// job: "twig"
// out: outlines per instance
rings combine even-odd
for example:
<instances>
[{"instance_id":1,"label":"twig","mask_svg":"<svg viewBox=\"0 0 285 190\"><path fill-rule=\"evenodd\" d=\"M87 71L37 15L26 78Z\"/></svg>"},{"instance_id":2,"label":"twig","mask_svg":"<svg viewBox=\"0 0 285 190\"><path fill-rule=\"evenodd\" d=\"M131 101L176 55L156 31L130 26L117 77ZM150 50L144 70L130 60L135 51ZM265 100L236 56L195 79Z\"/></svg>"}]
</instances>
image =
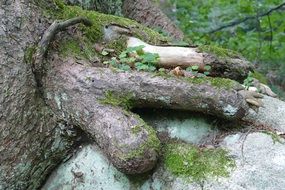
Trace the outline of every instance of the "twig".
<instances>
[{"instance_id":1,"label":"twig","mask_svg":"<svg viewBox=\"0 0 285 190\"><path fill-rule=\"evenodd\" d=\"M90 26L93 24L89 20L83 17L76 17L65 21L59 22L61 21L54 21L51 25L45 32L40 42L39 42L37 51L36 56L38 57L42 57L46 54L48 47L50 43L53 39L57 33L65 29L70 26L80 23L82 23L86 26Z\"/></svg>"},{"instance_id":2,"label":"twig","mask_svg":"<svg viewBox=\"0 0 285 190\"><path fill-rule=\"evenodd\" d=\"M237 25L247 21L247 20L254 19L257 17L261 17L269 15L274 11L275 11L284 7L285 5L285 3L283 3L261 14L256 15L252 16L248 16L244 18L236 20L224 25L210 31L207 33L214 33L223 29Z\"/></svg>"},{"instance_id":3,"label":"twig","mask_svg":"<svg viewBox=\"0 0 285 190\"><path fill-rule=\"evenodd\" d=\"M83 23L86 26L90 26L92 25L91 21L86 18L82 17L77 17L64 21L54 21L46 31L45 31L43 36L38 44L36 51L33 57L33 71L35 74L36 80L38 84L38 86L42 86L40 84L40 80L39 80L43 71L42 65L44 57L47 52L49 45L52 41L57 33L64 30L68 27L79 23Z\"/></svg>"}]
</instances>

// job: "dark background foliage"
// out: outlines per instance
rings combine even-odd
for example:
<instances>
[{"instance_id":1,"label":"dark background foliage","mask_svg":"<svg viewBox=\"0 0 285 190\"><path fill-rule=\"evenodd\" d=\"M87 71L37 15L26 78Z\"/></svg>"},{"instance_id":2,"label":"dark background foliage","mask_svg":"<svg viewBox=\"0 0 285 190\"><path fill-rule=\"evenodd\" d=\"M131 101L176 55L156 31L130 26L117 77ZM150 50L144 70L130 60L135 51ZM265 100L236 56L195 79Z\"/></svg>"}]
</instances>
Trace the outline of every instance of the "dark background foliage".
<instances>
[{"instance_id":1,"label":"dark background foliage","mask_svg":"<svg viewBox=\"0 0 285 190\"><path fill-rule=\"evenodd\" d=\"M284 0L204 0L161 0L160 2L165 11L178 25L189 39L195 44L206 44L215 45L234 50L239 52L248 59L254 63L258 71L267 77L268 82L273 90L281 96L285 97L285 12L285 4Z\"/></svg>"}]
</instances>

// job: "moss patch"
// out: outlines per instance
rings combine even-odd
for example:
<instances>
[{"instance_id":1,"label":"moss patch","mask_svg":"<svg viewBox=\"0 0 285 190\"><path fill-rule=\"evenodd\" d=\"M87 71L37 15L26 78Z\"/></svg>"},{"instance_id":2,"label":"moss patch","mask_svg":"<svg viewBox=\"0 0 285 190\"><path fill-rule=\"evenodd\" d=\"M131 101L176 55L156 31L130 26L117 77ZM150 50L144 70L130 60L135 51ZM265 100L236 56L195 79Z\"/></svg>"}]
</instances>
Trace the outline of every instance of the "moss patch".
<instances>
[{"instance_id":1,"label":"moss patch","mask_svg":"<svg viewBox=\"0 0 285 190\"><path fill-rule=\"evenodd\" d=\"M131 151L128 154L120 156L123 157L121 158L127 160L136 158L145 157L145 153L149 151L148 150L159 152L160 148L160 141L157 136L156 133L156 132L152 127L145 123L143 119L139 118L141 117L137 115L129 112L125 113L127 114L131 114L137 118L140 123L136 126L137 130L136 128L137 132L139 129L140 131L144 128L147 132L147 138L144 143L141 144L138 148Z\"/></svg>"},{"instance_id":2,"label":"moss patch","mask_svg":"<svg viewBox=\"0 0 285 190\"><path fill-rule=\"evenodd\" d=\"M122 26L131 28L133 35L134 36L152 44L160 44L169 40L165 37L164 37L157 32L134 21L129 19L112 15L105 14L90 10L84 10L78 6L69 6L65 4L63 0L52 0L53 3L49 3L43 0L35 1L35 2L43 11L43 15L48 18L54 20L65 20L79 16L87 18L94 24L90 27L86 27L82 24L76 26L81 30L71 37L75 39L70 39L70 41L65 40L60 42L60 49L64 56L71 54L82 58L89 59L89 60L96 56L96 57L103 58L100 52L96 52L93 47L94 43L99 43L103 41L104 31L104 26L114 23ZM120 38L104 45L108 48L114 49L116 54L118 54L123 51L126 47L126 38Z\"/></svg>"},{"instance_id":3,"label":"moss patch","mask_svg":"<svg viewBox=\"0 0 285 190\"><path fill-rule=\"evenodd\" d=\"M228 58L239 58L242 56L239 53L232 50L226 49L220 47L209 45L202 45L198 47L198 50L202 52L204 52L215 55L218 58L223 58L221 59Z\"/></svg>"},{"instance_id":4,"label":"moss patch","mask_svg":"<svg viewBox=\"0 0 285 190\"><path fill-rule=\"evenodd\" d=\"M235 89L239 87L240 85L239 83L233 80L224 78L214 77L205 77L201 78L182 78L189 82L193 84L208 84L214 87L215 87L228 90L233 89Z\"/></svg>"},{"instance_id":5,"label":"moss patch","mask_svg":"<svg viewBox=\"0 0 285 190\"><path fill-rule=\"evenodd\" d=\"M36 46L29 46L31 47L27 47L24 52L24 61L27 63L32 63L33 61L33 55L35 54L36 50Z\"/></svg>"},{"instance_id":6,"label":"moss patch","mask_svg":"<svg viewBox=\"0 0 285 190\"><path fill-rule=\"evenodd\" d=\"M99 100L99 102L103 104L107 104L115 106L118 106L123 108L127 110L131 109L133 107L132 94L128 94L120 95L115 94L111 91L107 91L106 93L105 91L105 96L104 98Z\"/></svg>"},{"instance_id":7,"label":"moss patch","mask_svg":"<svg viewBox=\"0 0 285 190\"><path fill-rule=\"evenodd\" d=\"M54 0L54 1L58 8L58 11L53 14L58 19L64 19L64 20L76 17L77 16L82 16L87 18L94 24L90 27L86 27L82 28L87 38L93 42L97 42L102 40L104 34L103 31L104 26L113 23L115 23L125 27L130 27L134 28L134 36L147 41L155 44L160 42L161 40L165 41L166 39L157 32L146 27L132 20L125 18L112 15L104 14L94 11L84 10L80 7L76 6L70 6L66 5L60 0Z\"/></svg>"},{"instance_id":8,"label":"moss patch","mask_svg":"<svg viewBox=\"0 0 285 190\"><path fill-rule=\"evenodd\" d=\"M192 145L187 144L183 143L173 143L166 146L165 155L165 164L166 168L170 170L174 174L178 176L183 177L195 181L200 182L210 177L228 177L230 169L235 167L235 163L234 160L230 158L225 150L221 149L200 149Z\"/></svg>"},{"instance_id":9,"label":"moss patch","mask_svg":"<svg viewBox=\"0 0 285 190\"><path fill-rule=\"evenodd\" d=\"M93 47L92 49L92 44L84 39L72 38L62 39L60 46L59 47L59 53L65 57L72 55L78 56L89 60L96 56L97 55Z\"/></svg>"},{"instance_id":10,"label":"moss patch","mask_svg":"<svg viewBox=\"0 0 285 190\"><path fill-rule=\"evenodd\" d=\"M135 126L132 128L131 127L131 132L136 135L141 131L142 131L142 130L141 126L137 125Z\"/></svg>"}]
</instances>

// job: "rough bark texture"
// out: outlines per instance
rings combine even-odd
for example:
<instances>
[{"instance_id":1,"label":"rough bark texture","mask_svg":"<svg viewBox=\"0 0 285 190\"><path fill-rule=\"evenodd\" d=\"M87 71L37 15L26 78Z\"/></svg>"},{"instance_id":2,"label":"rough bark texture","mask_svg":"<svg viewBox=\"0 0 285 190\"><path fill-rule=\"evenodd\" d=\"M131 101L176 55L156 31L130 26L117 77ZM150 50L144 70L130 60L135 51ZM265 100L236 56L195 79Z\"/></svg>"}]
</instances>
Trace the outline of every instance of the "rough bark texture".
<instances>
[{"instance_id":1,"label":"rough bark texture","mask_svg":"<svg viewBox=\"0 0 285 190\"><path fill-rule=\"evenodd\" d=\"M168 33L173 37L178 40L184 39L183 38L183 34L181 30L157 7L151 0L124 0L123 5L123 12L125 16L145 25L152 28L157 28L167 32Z\"/></svg>"},{"instance_id":2,"label":"rough bark texture","mask_svg":"<svg viewBox=\"0 0 285 190\"><path fill-rule=\"evenodd\" d=\"M37 41L42 32L46 29L38 9L26 0L13 0L0 1L0 90L1 88L0 98L0 189L36 189L50 172L67 154L73 142L74 129L67 123L61 122L47 109L43 100L39 97L34 76L31 69L31 65L25 63L24 58L28 46ZM72 133L70 138L68 134ZM62 137L67 136L67 138Z\"/></svg>"},{"instance_id":3,"label":"rough bark texture","mask_svg":"<svg viewBox=\"0 0 285 190\"><path fill-rule=\"evenodd\" d=\"M79 92L79 96L73 100L83 103L86 99L90 104L98 102L106 96L105 92L112 92L117 99L127 96L133 107L141 108L145 107L164 108L183 110L196 111L217 116L223 118L235 120L244 117L248 111L248 107L243 97L238 93L237 89L240 89L240 85L230 80L222 79L200 79L170 78L166 78L155 75L151 73L131 71L133 72L125 72L113 71L112 69L95 67L91 68L76 64L76 60L70 60L56 64L52 70L56 70L49 75L48 79L44 82L47 86L48 91L54 91L52 87L58 90L62 89L62 93L66 92L68 99ZM65 110L74 110L78 108L72 106L70 101L66 105L71 106ZM53 102L57 99L50 98ZM55 107L55 103L52 103L53 107ZM87 96L82 98L83 94ZM91 98L92 96L92 100L87 100ZM92 107L94 105L88 105ZM51 96L55 97L56 95Z\"/></svg>"},{"instance_id":4,"label":"rough bark texture","mask_svg":"<svg viewBox=\"0 0 285 190\"><path fill-rule=\"evenodd\" d=\"M95 10L99 12L121 16L122 14L121 9L122 5L122 1L120 0L64 0L68 3L72 5L77 5L82 7L86 9Z\"/></svg>"},{"instance_id":5,"label":"rough bark texture","mask_svg":"<svg viewBox=\"0 0 285 190\"><path fill-rule=\"evenodd\" d=\"M136 115L116 106L106 105L100 103L105 97L104 93L110 87L109 81L117 86L114 82L117 78L111 79L113 76L108 76L99 70L93 69L90 70L77 64L72 61L65 62L54 58L56 64L48 74L43 83L46 94L47 102L55 113L62 116L63 120L70 120L75 124L79 126L90 135L91 138L95 140L108 156L112 162L117 168L126 173L141 173L152 169L156 163L159 146L159 141L155 135L155 131L149 127ZM107 77L101 79L103 76Z\"/></svg>"}]
</instances>

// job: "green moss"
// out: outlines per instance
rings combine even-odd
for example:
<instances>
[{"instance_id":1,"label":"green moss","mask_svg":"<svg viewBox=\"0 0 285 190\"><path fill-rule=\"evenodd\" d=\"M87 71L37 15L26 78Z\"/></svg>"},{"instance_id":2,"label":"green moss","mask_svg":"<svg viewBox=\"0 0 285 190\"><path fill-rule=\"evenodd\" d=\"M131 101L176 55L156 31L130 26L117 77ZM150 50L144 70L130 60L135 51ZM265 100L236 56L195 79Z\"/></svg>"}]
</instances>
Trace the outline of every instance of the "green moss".
<instances>
[{"instance_id":1,"label":"green moss","mask_svg":"<svg viewBox=\"0 0 285 190\"><path fill-rule=\"evenodd\" d=\"M72 38L66 38L68 39L63 39L60 44L59 49L60 54L64 56L65 57L72 55L73 55L87 59L91 59L97 55L95 51L90 42L86 41L86 39Z\"/></svg>"},{"instance_id":2,"label":"green moss","mask_svg":"<svg viewBox=\"0 0 285 190\"><path fill-rule=\"evenodd\" d=\"M68 6L64 4L61 0L56 0L55 3L58 7L58 11L54 14L57 18L62 19L67 19L72 18L78 16L82 16L87 18L94 24L90 27L86 27L82 28L84 31L87 38L93 42L97 42L102 40L104 33L103 35L103 30L104 26L113 23L115 23L125 27L130 27L134 28L134 36L139 37L143 37L140 39L146 40L153 43L158 43L162 40L166 39L163 37L158 33L136 22L129 19L112 15L104 14L93 11L88 10L84 10L80 7L76 6ZM146 37L148 39L143 39Z\"/></svg>"},{"instance_id":3,"label":"green moss","mask_svg":"<svg viewBox=\"0 0 285 190\"><path fill-rule=\"evenodd\" d=\"M236 88L241 85L237 82L230 79L214 77L205 77L201 78L182 78L185 80L193 84L208 84L214 87L216 87L222 89L222 88L228 90L232 89L236 89Z\"/></svg>"},{"instance_id":4,"label":"green moss","mask_svg":"<svg viewBox=\"0 0 285 190\"><path fill-rule=\"evenodd\" d=\"M149 150L153 150L157 152L159 152L160 148L160 141L157 136L156 133L156 131L150 126L145 123L143 119L139 118L141 117L137 115L129 112L125 113L127 114L131 114L137 118L140 123L136 126L137 130L136 128L137 133L140 129L140 131L144 128L147 132L147 138L144 143L141 144L138 148L131 151L126 155L122 155L121 157L126 160L136 158L144 157L145 153Z\"/></svg>"},{"instance_id":5,"label":"green moss","mask_svg":"<svg viewBox=\"0 0 285 190\"><path fill-rule=\"evenodd\" d=\"M260 82L264 84L268 84L268 82L266 76L265 76L261 73L257 71L253 71L255 72L252 72L252 77L256 79Z\"/></svg>"},{"instance_id":6,"label":"green moss","mask_svg":"<svg viewBox=\"0 0 285 190\"><path fill-rule=\"evenodd\" d=\"M133 107L132 94L117 95L115 94L111 91L107 91L106 93L105 91L105 96L104 98L99 100L100 103L104 104L108 104L110 105L122 107L127 110L131 109Z\"/></svg>"},{"instance_id":7,"label":"green moss","mask_svg":"<svg viewBox=\"0 0 285 190\"><path fill-rule=\"evenodd\" d=\"M134 36L139 38L149 43L154 44L158 44L167 41L168 39L164 37L157 32L146 27L132 20L125 18L112 15L104 14L95 11L89 10L84 10L80 7L76 6L69 6L65 4L63 0L53 0L53 4L41 0L35 2L38 6L42 8L45 16L54 20L56 19L65 20L79 16L86 17L94 24L90 27L86 27L83 25L78 25L81 32L80 36L76 35L72 36L78 39L74 40L66 41L60 43L61 52L65 55L71 53L77 56L85 58L91 58L95 56L100 57L100 53L95 52L93 47L94 43L103 41L104 32L103 30L105 25L113 23L126 27L132 28L132 32ZM117 54L125 50L126 46L126 38L120 38L109 43L105 47L114 49Z\"/></svg>"},{"instance_id":8,"label":"green moss","mask_svg":"<svg viewBox=\"0 0 285 190\"><path fill-rule=\"evenodd\" d=\"M131 132L136 135L141 131L142 131L142 130L141 126L137 125L135 126L132 128L131 127Z\"/></svg>"},{"instance_id":9,"label":"green moss","mask_svg":"<svg viewBox=\"0 0 285 190\"><path fill-rule=\"evenodd\" d=\"M200 182L210 177L228 177L230 169L235 167L235 161L228 156L226 151L222 149L200 149L192 145L187 144L183 143L177 144L179 143L173 143L166 146L165 155L165 164L166 168L170 170L173 174L182 177L184 177L191 180Z\"/></svg>"},{"instance_id":10,"label":"green moss","mask_svg":"<svg viewBox=\"0 0 285 190\"><path fill-rule=\"evenodd\" d=\"M111 49L115 49L118 54L121 52L122 52L126 49L127 45L127 38L126 36L122 36L117 39L110 42L106 45L106 47Z\"/></svg>"},{"instance_id":11,"label":"green moss","mask_svg":"<svg viewBox=\"0 0 285 190\"><path fill-rule=\"evenodd\" d=\"M27 63L32 63L33 61L33 56L36 51L36 47L34 46L29 46L31 47L27 47L24 52L24 61Z\"/></svg>"},{"instance_id":12,"label":"green moss","mask_svg":"<svg viewBox=\"0 0 285 190\"><path fill-rule=\"evenodd\" d=\"M209 45L202 45L198 47L199 51L204 52L215 55L218 58L222 58L222 59L230 57L228 58L239 58L242 56L239 53L232 50L226 49L220 47Z\"/></svg>"}]
</instances>

